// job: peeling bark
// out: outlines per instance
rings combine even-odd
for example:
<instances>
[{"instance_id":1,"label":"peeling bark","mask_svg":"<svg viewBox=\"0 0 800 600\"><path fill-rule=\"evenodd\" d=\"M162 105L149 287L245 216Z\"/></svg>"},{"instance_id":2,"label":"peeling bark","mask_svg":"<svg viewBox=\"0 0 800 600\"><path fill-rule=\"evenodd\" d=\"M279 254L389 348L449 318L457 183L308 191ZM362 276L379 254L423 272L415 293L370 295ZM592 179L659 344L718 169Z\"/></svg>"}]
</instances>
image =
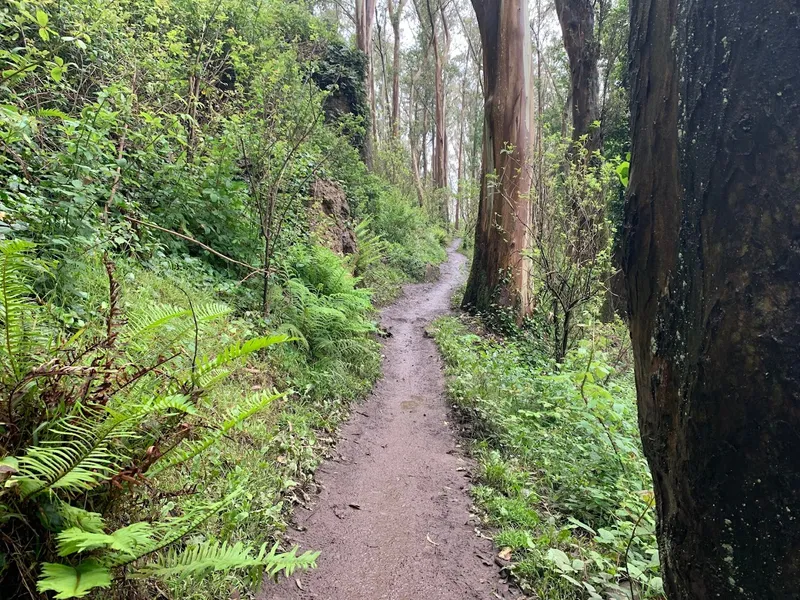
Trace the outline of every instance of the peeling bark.
<instances>
[{"instance_id":1,"label":"peeling bark","mask_svg":"<svg viewBox=\"0 0 800 600\"><path fill-rule=\"evenodd\" d=\"M632 161L625 225L624 265L629 299L642 442L652 471L657 503L659 544L666 591L670 600L741 599L796 599L800 585L800 369L800 53L800 11L796 0L631 0Z\"/></svg>"},{"instance_id":2,"label":"peeling bark","mask_svg":"<svg viewBox=\"0 0 800 600\"><path fill-rule=\"evenodd\" d=\"M485 311L497 306L512 309L519 319L529 311L528 290L529 267L522 253L526 249L529 220L529 197L531 186L530 143L531 137L531 45L527 0L473 0L482 40L484 72L484 118L483 159L478 219L476 224L474 256L463 305L473 310Z\"/></svg>"}]
</instances>

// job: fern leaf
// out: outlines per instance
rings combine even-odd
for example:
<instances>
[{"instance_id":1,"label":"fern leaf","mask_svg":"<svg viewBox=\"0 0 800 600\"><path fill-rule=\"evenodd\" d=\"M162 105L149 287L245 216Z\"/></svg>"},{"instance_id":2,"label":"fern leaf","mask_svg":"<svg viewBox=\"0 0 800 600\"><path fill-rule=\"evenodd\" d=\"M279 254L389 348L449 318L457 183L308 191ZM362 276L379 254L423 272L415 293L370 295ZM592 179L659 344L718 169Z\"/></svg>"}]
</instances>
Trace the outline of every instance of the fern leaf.
<instances>
[{"instance_id":1,"label":"fern leaf","mask_svg":"<svg viewBox=\"0 0 800 600\"><path fill-rule=\"evenodd\" d=\"M117 568L132 564L146 556L157 553L167 548L197 528L208 519L219 512L239 496L241 492L235 492L215 503L199 503L192 507L187 509L183 516L152 524L152 534L149 542L138 547L134 556L111 551L102 559L102 563L111 568Z\"/></svg>"},{"instance_id":2,"label":"fern leaf","mask_svg":"<svg viewBox=\"0 0 800 600\"><path fill-rule=\"evenodd\" d=\"M183 579L190 576L198 577L213 571L229 572L235 570L251 569L255 567L262 568L272 576L282 572L289 575L298 569L314 568L320 552L306 552L298 557L296 547L289 552L277 553L277 543L268 553L265 545L257 552L241 543L230 545L226 542L209 541L188 548L182 552L172 551L159 556L156 562L137 568L137 573L142 576L175 576Z\"/></svg>"},{"instance_id":3,"label":"fern leaf","mask_svg":"<svg viewBox=\"0 0 800 600\"><path fill-rule=\"evenodd\" d=\"M0 334L2 338L0 345L0 356L7 376L17 381L23 375L25 368L24 362L26 357L25 342L26 335L25 312L35 305L31 299L32 291L25 281L24 272L24 255L35 246L31 243L21 240L5 240L0 243L0 322Z\"/></svg>"},{"instance_id":4,"label":"fern leaf","mask_svg":"<svg viewBox=\"0 0 800 600\"><path fill-rule=\"evenodd\" d=\"M231 430L237 427L246 420L265 409L274 401L287 395L289 391L283 393L261 394L244 401L232 411L219 429L199 440L185 442L162 456L156 464L149 470L148 474L153 477L167 469L184 463L192 459L212 446Z\"/></svg>"},{"instance_id":5,"label":"fern leaf","mask_svg":"<svg viewBox=\"0 0 800 600\"><path fill-rule=\"evenodd\" d=\"M50 429L48 433L57 435L57 440L30 447L25 455L19 458L19 472L10 479L12 483L18 485L23 498L28 498L50 489L61 489L74 492L86 491L98 485L116 473L127 459L126 455L118 449L112 447L116 441L137 436L134 430L146 413L140 412L113 414L99 424L75 417L65 418L56 426Z\"/></svg>"},{"instance_id":6,"label":"fern leaf","mask_svg":"<svg viewBox=\"0 0 800 600\"><path fill-rule=\"evenodd\" d=\"M126 527L118 529L110 534L88 532L75 527L67 529L58 534L58 555L62 557L77 553L100 548L106 548L136 558L138 548L147 547L152 541L153 528L147 523L139 522Z\"/></svg>"},{"instance_id":7,"label":"fern leaf","mask_svg":"<svg viewBox=\"0 0 800 600\"><path fill-rule=\"evenodd\" d=\"M82 562L76 567L54 563L42 563L42 573L37 583L37 589L41 592L51 591L56 592L55 599L59 600L83 597L89 594L93 588L109 588L112 582L111 572L108 568L101 565L96 561L91 559Z\"/></svg>"},{"instance_id":8,"label":"fern leaf","mask_svg":"<svg viewBox=\"0 0 800 600\"><path fill-rule=\"evenodd\" d=\"M95 533L102 533L104 529L105 524L102 517L99 513L91 512L81 508L73 506L63 501L58 501L57 512L61 518L64 528L78 528L86 532Z\"/></svg>"},{"instance_id":9,"label":"fern leaf","mask_svg":"<svg viewBox=\"0 0 800 600\"><path fill-rule=\"evenodd\" d=\"M193 373L189 374L189 379L196 385L202 384L202 378L214 370L219 369L243 357L276 344L288 342L292 340L288 335L282 334L278 334L269 336L253 338L239 344L234 344L228 347L215 357L204 361L197 365Z\"/></svg>"}]
</instances>

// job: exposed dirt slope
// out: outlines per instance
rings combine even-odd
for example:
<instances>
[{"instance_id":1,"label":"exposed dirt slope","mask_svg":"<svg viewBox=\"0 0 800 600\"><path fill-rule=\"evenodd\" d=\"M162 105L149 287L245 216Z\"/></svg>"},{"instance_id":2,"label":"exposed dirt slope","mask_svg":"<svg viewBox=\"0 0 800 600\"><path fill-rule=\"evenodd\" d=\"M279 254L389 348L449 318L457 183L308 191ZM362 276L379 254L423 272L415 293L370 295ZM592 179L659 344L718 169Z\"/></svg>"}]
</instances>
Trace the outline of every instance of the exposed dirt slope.
<instances>
[{"instance_id":1,"label":"exposed dirt slope","mask_svg":"<svg viewBox=\"0 0 800 600\"><path fill-rule=\"evenodd\" d=\"M274 600L482 600L510 597L493 563L491 542L476 536L468 508L470 503L467 491L469 464L461 455L449 423L441 362L434 341L424 336L425 327L439 314L447 312L451 295L463 279L464 257L451 249L438 281L407 286L400 300L383 311L381 323L392 335L384 345L384 376L371 395L342 429L335 459L322 464L316 476L323 489L311 512L299 508L294 518L299 530L290 537L304 548L322 551L317 570L282 581L279 587L266 586L262 598Z\"/></svg>"}]
</instances>

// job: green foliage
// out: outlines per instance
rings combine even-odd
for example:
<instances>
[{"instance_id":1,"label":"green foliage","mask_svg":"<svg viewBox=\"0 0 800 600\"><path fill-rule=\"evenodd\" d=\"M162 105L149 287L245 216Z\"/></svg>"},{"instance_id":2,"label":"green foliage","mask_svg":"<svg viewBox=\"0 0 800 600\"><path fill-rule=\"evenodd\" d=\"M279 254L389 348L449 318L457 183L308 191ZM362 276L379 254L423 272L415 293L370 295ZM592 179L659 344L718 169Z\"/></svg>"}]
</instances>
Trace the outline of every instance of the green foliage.
<instances>
[{"instance_id":1,"label":"green foliage","mask_svg":"<svg viewBox=\"0 0 800 600\"><path fill-rule=\"evenodd\" d=\"M520 339L493 340L476 335L455 318L442 318L432 329L447 362L449 392L463 421L475 437L481 484L472 490L489 523L500 530L495 539L498 546L511 548L513 559L512 571L526 591L545 598L600 598L609 593L629 594L630 578L646 598L661 598L663 593L659 572L652 485L638 437L634 389L623 327L593 325L591 336L566 356L563 365L554 365L550 359Z\"/></svg>"},{"instance_id":2,"label":"green foliage","mask_svg":"<svg viewBox=\"0 0 800 600\"><path fill-rule=\"evenodd\" d=\"M368 110L363 85L364 57L337 36L302 3L273 0L122 0L112 5L100 0L11 0L0 7L0 357L2 468L0 472L0 585L13 597L34 585L61 598L82 596L107 585L146 592L153 577L175 597L225 597L233 583L260 583L259 572L286 573L313 565L314 553L281 552L275 547L298 489L307 481L351 401L364 395L378 375L381 355L374 339L373 302L390 298L409 277L422 277L427 263L444 259L443 236L399 190L367 171L357 154ZM318 246L310 234L306 207L315 177L337 182L345 191L357 225L359 253L347 261ZM384 242L387 226L397 239ZM124 575L145 581L121 583ZM275 393L274 386L299 392Z\"/></svg>"},{"instance_id":3,"label":"green foliage","mask_svg":"<svg viewBox=\"0 0 800 600\"><path fill-rule=\"evenodd\" d=\"M110 293L103 325L50 345L26 333L28 320L47 322L45 306L32 302L30 281L33 273L26 257L33 247L28 243L2 241L0 247L3 284L0 288L0 300L5 344L0 349L0 381L3 387L3 447L11 454L4 457L4 485L0 520L3 524L3 554L14 559L20 578L26 577L28 564L40 560L43 565L38 590L56 592L59 598L82 597L95 587L108 587L115 570L127 565L129 573L137 573L137 561L168 549L212 515L220 512L228 501L200 504L180 517L154 522L139 521L116 529L97 512L78 507L102 507L107 513L120 494L113 493L114 487L134 493L134 486L207 450L228 432L264 409L283 394L263 394L242 403L217 426L206 413L204 395L225 373L220 371L251 354L288 340L286 335L266 336L230 345L213 356L201 359L197 345L203 320L226 312L215 306L185 311L156 306L126 326L113 264L105 259ZM299 557L262 550L252 557L239 545L219 566L223 569L262 567L271 573L312 565L315 557L309 553ZM151 362L132 362L147 357L136 350L140 335L165 334L180 319L192 323L193 342L188 355L177 351L187 328L175 326L170 344L160 348ZM205 560L215 550L208 547L206 555L191 554L172 561L190 574L202 574L206 569L191 562L194 558ZM24 543L33 529L42 537L38 549ZM211 432L195 440L188 438L200 423ZM82 555L69 563L41 561L49 557L68 557ZM129 340L132 351L118 344L118 340Z\"/></svg>"},{"instance_id":4,"label":"green foliage","mask_svg":"<svg viewBox=\"0 0 800 600\"><path fill-rule=\"evenodd\" d=\"M555 361L561 361L581 337L579 325L587 316L596 314L602 302L611 270L612 229L609 220L609 205L619 185L616 169L618 161L606 159L598 151L590 152L586 147L586 138L574 143L556 134L545 138L545 151L539 176L545 183L532 199L534 217L531 229L531 246L526 252L533 266L531 277L538 285L534 285L534 320L546 326L539 328L539 333L548 335Z\"/></svg>"}]
</instances>

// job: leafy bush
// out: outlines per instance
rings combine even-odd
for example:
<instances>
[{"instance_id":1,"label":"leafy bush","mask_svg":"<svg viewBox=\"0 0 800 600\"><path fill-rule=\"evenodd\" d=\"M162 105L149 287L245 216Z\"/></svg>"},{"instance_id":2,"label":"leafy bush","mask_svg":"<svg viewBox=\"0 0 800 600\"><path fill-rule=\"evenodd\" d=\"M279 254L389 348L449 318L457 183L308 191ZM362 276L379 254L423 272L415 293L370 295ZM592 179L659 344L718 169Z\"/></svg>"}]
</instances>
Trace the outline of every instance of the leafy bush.
<instances>
[{"instance_id":1,"label":"leafy bush","mask_svg":"<svg viewBox=\"0 0 800 600\"><path fill-rule=\"evenodd\" d=\"M453 317L437 320L433 330L447 363L448 389L462 418L475 439L481 482L473 491L490 524L500 529L495 543L510 548L515 562L512 568L524 589L541 597L600 599L610 592L628 593L631 585L648 598L662 598L655 530L652 483L639 443L632 372L624 349L625 337L612 327L599 328L558 366L522 340L481 338Z\"/></svg>"}]
</instances>

